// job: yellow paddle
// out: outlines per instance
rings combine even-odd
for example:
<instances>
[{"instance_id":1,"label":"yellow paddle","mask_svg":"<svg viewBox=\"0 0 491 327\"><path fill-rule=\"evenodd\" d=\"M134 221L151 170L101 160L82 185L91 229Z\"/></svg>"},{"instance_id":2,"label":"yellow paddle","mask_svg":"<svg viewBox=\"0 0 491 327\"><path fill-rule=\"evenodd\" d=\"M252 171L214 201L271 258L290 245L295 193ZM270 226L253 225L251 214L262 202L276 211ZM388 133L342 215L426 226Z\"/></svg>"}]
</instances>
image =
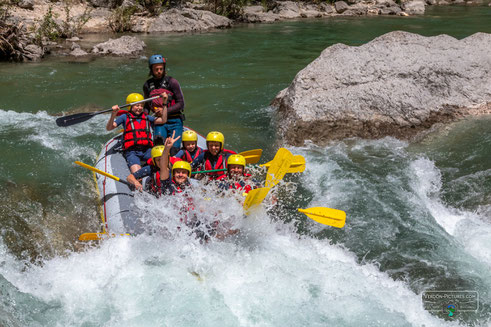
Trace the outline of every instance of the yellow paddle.
<instances>
[{"instance_id":1,"label":"yellow paddle","mask_svg":"<svg viewBox=\"0 0 491 327\"><path fill-rule=\"evenodd\" d=\"M304 213L308 217L313 220L321 224L332 226L338 228L342 228L345 224L346 218L346 214L344 211L340 210L322 207L311 207L313 208L301 209L296 209L300 212Z\"/></svg>"},{"instance_id":2,"label":"yellow paddle","mask_svg":"<svg viewBox=\"0 0 491 327\"><path fill-rule=\"evenodd\" d=\"M114 237L118 235L121 236L132 236L129 234L116 234L98 233L85 233L81 235L80 234L79 240L82 241L86 241L101 240L107 237Z\"/></svg>"},{"instance_id":3,"label":"yellow paddle","mask_svg":"<svg viewBox=\"0 0 491 327\"><path fill-rule=\"evenodd\" d=\"M239 154L243 156L245 159L247 164L254 164L258 162L259 162L260 159L263 151L262 149L255 149L253 150L246 151L239 153Z\"/></svg>"},{"instance_id":4,"label":"yellow paddle","mask_svg":"<svg viewBox=\"0 0 491 327\"><path fill-rule=\"evenodd\" d=\"M81 162L77 161L75 161L75 163L83 167L102 175L110 178L126 185L132 190L134 189L134 185L133 185L125 180L110 174L91 166Z\"/></svg>"},{"instance_id":5,"label":"yellow paddle","mask_svg":"<svg viewBox=\"0 0 491 327\"><path fill-rule=\"evenodd\" d=\"M271 162L267 174L265 184L266 187L272 187L279 183L284 176L291 165L293 161L293 157L292 153L288 150L284 148L280 148L277 152L274 158Z\"/></svg>"},{"instance_id":6,"label":"yellow paddle","mask_svg":"<svg viewBox=\"0 0 491 327\"><path fill-rule=\"evenodd\" d=\"M287 173L296 173L303 172L305 169L305 158L300 155L296 155L293 157L293 161L290 167L288 168ZM263 164L259 166L264 167L269 168L272 162L271 160L270 162Z\"/></svg>"},{"instance_id":7,"label":"yellow paddle","mask_svg":"<svg viewBox=\"0 0 491 327\"><path fill-rule=\"evenodd\" d=\"M262 202L267 195L270 189L269 187L262 187L264 188L260 188L254 189L248 192L243 205L244 212L249 215L249 209L258 205Z\"/></svg>"}]
</instances>

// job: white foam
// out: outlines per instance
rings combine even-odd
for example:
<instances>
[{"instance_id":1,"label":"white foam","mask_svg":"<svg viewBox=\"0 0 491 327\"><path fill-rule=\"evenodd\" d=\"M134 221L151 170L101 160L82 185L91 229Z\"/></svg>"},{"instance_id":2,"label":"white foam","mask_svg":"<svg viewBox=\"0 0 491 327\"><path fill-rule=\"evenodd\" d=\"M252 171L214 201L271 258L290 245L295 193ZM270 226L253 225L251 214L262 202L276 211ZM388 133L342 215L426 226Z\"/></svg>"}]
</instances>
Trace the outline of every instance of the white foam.
<instances>
[{"instance_id":1,"label":"white foam","mask_svg":"<svg viewBox=\"0 0 491 327\"><path fill-rule=\"evenodd\" d=\"M186 325L215 326L218 322L222 325L266 326L331 324L348 326L364 324L383 325L414 325L439 326L444 324L423 309L420 296L413 293L401 282L396 282L370 265L357 265L351 253L326 241L299 237L295 234L277 232L274 225L268 223L269 228L262 231L261 237L243 237L238 243L213 241L205 245L183 238L168 239L154 236L122 237L107 240L100 247L50 260L22 272L11 266L1 266L0 272L22 292L31 294L46 303L58 303L57 324L77 326L89 323L108 326L171 325ZM201 281L189 272L199 272ZM268 219L265 215L254 219ZM245 234L256 233L250 229Z\"/></svg>"},{"instance_id":2,"label":"white foam","mask_svg":"<svg viewBox=\"0 0 491 327\"><path fill-rule=\"evenodd\" d=\"M424 158L421 158L414 161L410 164L410 172L411 176L414 176L412 186L419 199L424 203L426 207L439 225L443 227L448 234L454 235L458 223L466 218L466 213L446 206L440 201L439 197L442 184L440 171L435 167L434 162Z\"/></svg>"},{"instance_id":3,"label":"white foam","mask_svg":"<svg viewBox=\"0 0 491 327\"><path fill-rule=\"evenodd\" d=\"M44 111L40 111L34 114L30 113L0 110L0 128L5 131L19 131L25 134L24 138L17 141L21 144L31 141L39 144L44 148L58 151L71 158L78 158L82 155L87 155L95 157L98 154L87 145L81 145L76 142L76 138L87 135L99 134L102 135L109 134L105 129L105 124L104 120L108 118L103 116L96 116L88 121L68 127L58 127L55 123L56 117L50 115Z\"/></svg>"}]
</instances>

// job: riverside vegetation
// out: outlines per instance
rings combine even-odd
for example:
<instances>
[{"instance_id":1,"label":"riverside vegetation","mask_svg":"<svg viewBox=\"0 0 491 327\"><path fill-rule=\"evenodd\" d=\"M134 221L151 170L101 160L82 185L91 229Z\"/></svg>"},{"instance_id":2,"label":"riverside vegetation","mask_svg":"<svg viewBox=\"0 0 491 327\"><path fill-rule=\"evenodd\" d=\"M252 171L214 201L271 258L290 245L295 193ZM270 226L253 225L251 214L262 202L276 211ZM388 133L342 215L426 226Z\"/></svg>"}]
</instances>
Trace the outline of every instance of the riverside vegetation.
<instances>
[{"instance_id":1,"label":"riverside vegetation","mask_svg":"<svg viewBox=\"0 0 491 327\"><path fill-rule=\"evenodd\" d=\"M183 0L12 0L0 0L0 61L28 61L40 59L63 39L69 39L84 33L115 32L133 32L138 33L199 31L208 29L229 27L235 22L271 22L287 19L340 16L375 15L397 15L402 16L423 14L426 5L441 4L449 4L447 0L311 0L289 1L265 0L197 0L190 2ZM465 0L451 0L456 4ZM468 0L469 5L477 0Z\"/></svg>"}]
</instances>

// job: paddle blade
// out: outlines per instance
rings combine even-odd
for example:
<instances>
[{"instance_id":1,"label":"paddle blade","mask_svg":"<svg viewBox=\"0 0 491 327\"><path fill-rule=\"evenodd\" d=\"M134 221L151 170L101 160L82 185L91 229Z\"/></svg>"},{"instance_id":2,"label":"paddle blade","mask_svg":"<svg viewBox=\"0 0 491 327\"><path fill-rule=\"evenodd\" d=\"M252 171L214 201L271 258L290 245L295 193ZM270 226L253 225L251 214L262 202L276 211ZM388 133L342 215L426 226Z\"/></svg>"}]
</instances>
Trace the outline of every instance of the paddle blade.
<instances>
[{"instance_id":1,"label":"paddle blade","mask_svg":"<svg viewBox=\"0 0 491 327\"><path fill-rule=\"evenodd\" d=\"M102 233L85 233L81 235L80 234L79 240L82 241L87 241L102 240L103 238L108 236L108 234Z\"/></svg>"},{"instance_id":2,"label":"paddle blade","mask_svg":"<svg viewBox=\"0 0 491 327\"><path fill-rule=\"evenodd\" d=\"M290 151L284 148L280 148L271 162L270 166L268 170L265 185L267 187L272 187L279 183L283 178L290 166L293 160L293 156Z\"/></svg>"},{"instance_id":3,"label":"paddle blade","mask_svg":"<svg viewBox=\"0 0 491 327\"><path fill-rule=\"evenodd\" d=\"M247 164L254 164L258 162L259 162L260 159L263 151L262 149L255 149L253 150L246 151L239 153L239 154L243 156L245 159Z\"/></svg>"},{"instance_id":4,"label":"paddle blade","mask_svg":"<svg viewBox=\"0 0 491 327\"><path fill-rule=\"evenodd\" d=\"M313 207L306 209L296 209L300 212L304 213L308 217L313 220L321 224L335 227L340 228L344 227L346 219L346 214L344 211L340 210L322 207Z\"/></svg>"},{"instance_id":5,"label":"paddle blade","mask_svg":"<svg viewBox=\"0 0 491 327\"><path fill-rule=\"evenodd\" d=\"M131 236L131 234L116 234L98 233L85 233L81 235L80 234L79 240L82 241L87 241L102 240L109 237L122 236Z\"/></svg>"},{"instance_id":6,"label":"paddle blade","mask_svg":"<svg viewBox=\"0 0 491 327\"><path fill-rule=\"evenodd\" d=\"M305 158L300 155L296 155L293 157L294 159L290 167L287 171L287 173L299 173L304 171L306 166L305 165ZM269 168L272 162L272 161L268 162L259 166Z\"/></svg>"},{"instance_id":7,"label":"paddle blade","mask_svg":"<svg viewBox=\"0 0 491 327\"><path fill-rule=\"evenodd\" d=\"M85 121L88 120L93 117L93 113L77 113L79 114L75 114L61 117L57 119L56 118L56 122L57 126L61 127L65 127L80 123Z\"/></svg>"},{"instance_id":8,"label":"paddle blade","mask_svg":"<svg viewBox=\"0 0 491 327\"><path fill-rule=\"evenodd\" d=\"M259 188L249 191L243 205L244 211L248 214L249 209L258 205L262 202L267 195L270 189L269 187L262 187L264 188Z\"/></svg>"}]
</instances>

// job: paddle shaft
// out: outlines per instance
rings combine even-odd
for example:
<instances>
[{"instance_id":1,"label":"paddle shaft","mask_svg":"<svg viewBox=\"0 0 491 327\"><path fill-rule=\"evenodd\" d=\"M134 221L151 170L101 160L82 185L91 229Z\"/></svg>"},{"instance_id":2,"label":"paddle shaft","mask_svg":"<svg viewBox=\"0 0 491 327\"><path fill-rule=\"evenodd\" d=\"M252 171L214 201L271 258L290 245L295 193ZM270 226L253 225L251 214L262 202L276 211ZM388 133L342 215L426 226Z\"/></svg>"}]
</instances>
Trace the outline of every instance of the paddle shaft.
<instances>
[{"instance_id":1,"label":"paddle shaft","mask_svg":"<svg viewBox=\"0 0 491 327\"><path fill-rule=\"evenodd\" d=\"M90 113L79 113L61 117L56 120L56 124L61 127L65 127L73 125L87 120L97 115L104 113L111 112L113 108ZM118 108L125 108L133 105L150 101L158 98L161 96L156 96L150 98L123 105Z\"/></svg>"},{"instance_id":2,"label":"paddle shaft","mask_svg":"<svg viewBox=\"0 0 491 327\"><path fill-rule=\"evenodd\" d=\"M208 170L200 171L194 171L190 174L208 173L216 172L227 171L227 169L225 168L223 169Z\"/></svg>"},{"instance_id":3,"label":"paddle shaft","mask_svg":"<svg viewBox=\"0 0 491 327\"><path fill-rule=\"evenodd\" d=\"M84 163L77 161L74 162L79 165L92 171L102 175L110 178L126 185L132 190L134 189L134 185L120 178L105 172L94 167L88 165Z\"/></svg>"}]
</instances>

